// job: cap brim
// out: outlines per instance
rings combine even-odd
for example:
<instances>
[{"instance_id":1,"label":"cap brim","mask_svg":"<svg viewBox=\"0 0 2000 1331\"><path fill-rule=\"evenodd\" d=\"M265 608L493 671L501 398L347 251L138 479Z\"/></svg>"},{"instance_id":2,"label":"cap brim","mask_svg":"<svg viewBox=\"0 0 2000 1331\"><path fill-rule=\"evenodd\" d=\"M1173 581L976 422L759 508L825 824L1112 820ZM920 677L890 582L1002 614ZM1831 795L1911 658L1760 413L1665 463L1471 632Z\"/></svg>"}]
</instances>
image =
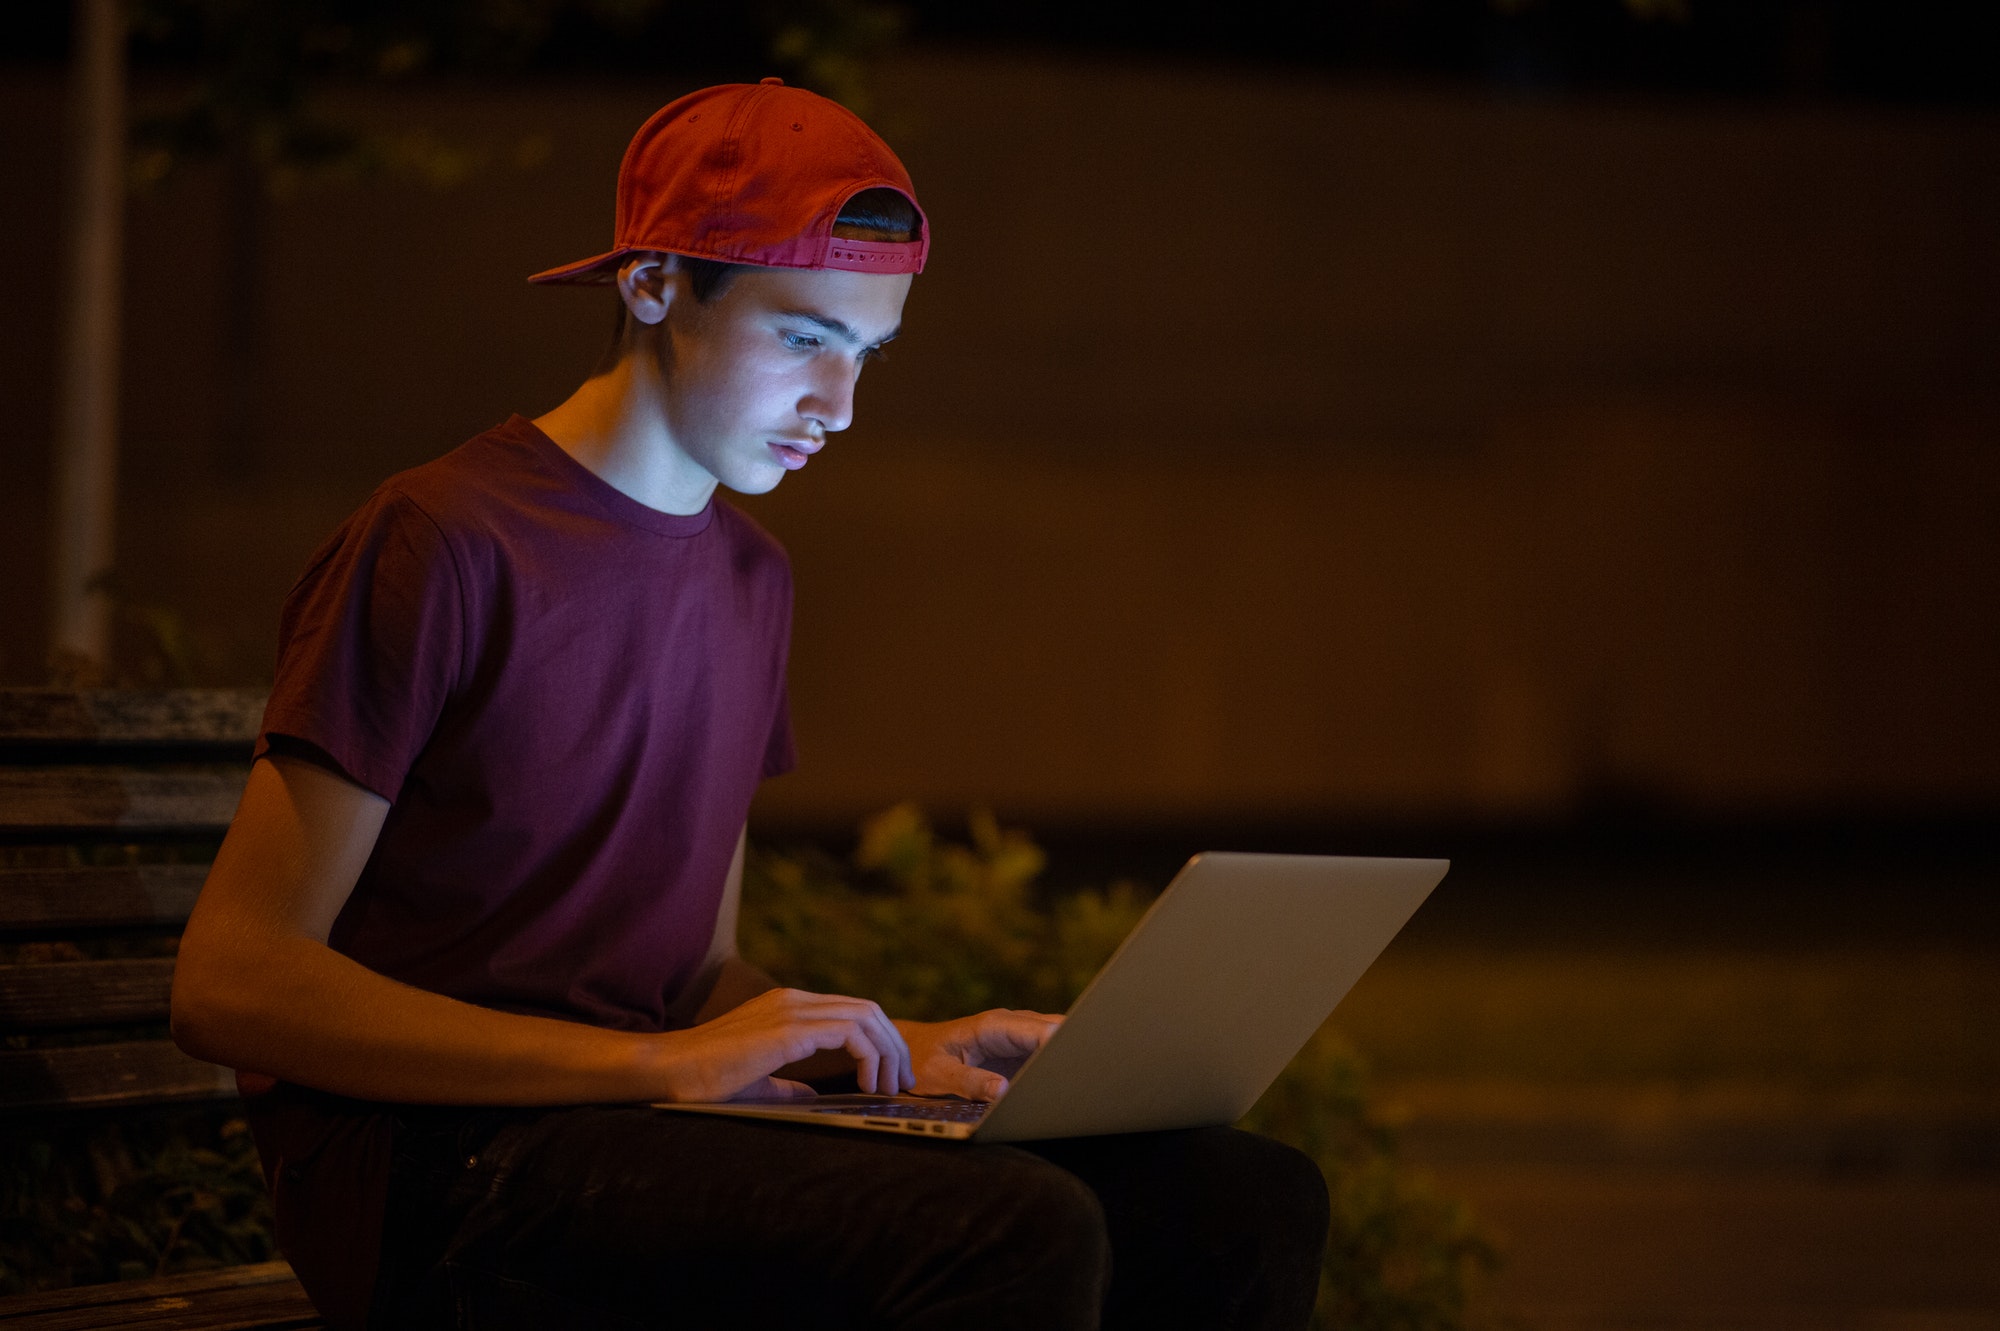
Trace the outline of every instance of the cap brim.
<instances>
[{"instance_id":1,"label":"cap brim","mask_svg":"<svg viewBox=\"0 0 2000 1331\"><path fill-rule=\"evenodd\" d=\"M890 274L922 272L929 245L927 231L921 240L905 242L866 241L826 238L817 242L801 240L788 247L786 254L713 258L717 262L756 267L775 267L805 270L833 269ZM615 282L619 263L630 255L647 251L651 247L626 245L590 258L530 275L528 282L539 284L606 285ZM816 242L818 252L811 251Z\"/></svg>"},{"instance_id":2,"label":"cap brim","mask_svg":"<svg viewBox=\"0 0 2000 1331\"><path fill-rule=\"evenodd\" d=\"M533 274L526 280L538 284L573 284L606 285L615 282L617 262L631 252L630 247L615 249L594 257Z\"/></svg>"}]
</instances>

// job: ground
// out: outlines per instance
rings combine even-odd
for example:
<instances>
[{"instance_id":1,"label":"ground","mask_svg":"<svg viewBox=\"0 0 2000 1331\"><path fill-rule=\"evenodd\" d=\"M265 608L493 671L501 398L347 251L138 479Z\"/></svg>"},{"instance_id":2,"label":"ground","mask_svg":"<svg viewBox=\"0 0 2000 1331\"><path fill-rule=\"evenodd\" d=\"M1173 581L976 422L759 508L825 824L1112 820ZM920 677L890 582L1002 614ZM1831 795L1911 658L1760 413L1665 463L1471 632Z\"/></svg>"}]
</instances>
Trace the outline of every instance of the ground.
<instances>
[{"instance_id":1,"label":"ground","mask_svg":"<svg viewBox=\"0 0 2000 1331\"><path fill-rule=\"evenodd\" d=\"M1403 1119L1406 1153L1476 1208L1507 1254L1484 1311L1538 1328L1829 1328L1835 1331L2000 1331L2000 957L1980 899L1991 876L1841 868L1828 890L1764 869L1727 884L1648 871L1645 904L1633 908L1631 871L1540 867L1478 883L1398 941L1336 1017L1373 1064L1383 1103Z\"/></svg>"}]
</instances>

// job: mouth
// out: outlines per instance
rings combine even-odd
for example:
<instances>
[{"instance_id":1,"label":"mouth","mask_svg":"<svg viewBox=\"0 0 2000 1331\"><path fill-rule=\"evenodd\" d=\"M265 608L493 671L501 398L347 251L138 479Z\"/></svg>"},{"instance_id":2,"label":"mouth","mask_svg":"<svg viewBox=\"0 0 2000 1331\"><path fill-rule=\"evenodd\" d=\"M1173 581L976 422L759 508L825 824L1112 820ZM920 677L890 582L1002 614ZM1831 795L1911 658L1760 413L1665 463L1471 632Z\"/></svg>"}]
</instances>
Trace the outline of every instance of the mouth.
<instances>
[{"instance_id":1,"label":"mouth","mask_svg":"<svg viewBox=\"0 0 2000 1331\"><path fill-rule=\"evenodd\" d=\"M795 438L768 441L768 446L781 465L788 470L795 471L804 467L812 454L817 452L823 445L823 441L815 439Z\"/></svg>"}]
</instances>

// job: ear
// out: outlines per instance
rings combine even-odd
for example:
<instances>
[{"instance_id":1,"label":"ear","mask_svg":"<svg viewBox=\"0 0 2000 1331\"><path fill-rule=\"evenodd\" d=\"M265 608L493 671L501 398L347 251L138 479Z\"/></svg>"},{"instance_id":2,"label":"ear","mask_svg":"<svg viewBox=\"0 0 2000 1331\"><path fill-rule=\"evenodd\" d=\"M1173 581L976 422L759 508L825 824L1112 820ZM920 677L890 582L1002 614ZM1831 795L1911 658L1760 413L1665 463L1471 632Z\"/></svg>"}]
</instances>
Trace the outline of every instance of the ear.
<instances>
[{"instance_id":1,"label":"ear","mask_svg":"<svg viewBox=\"0 0 2000 1331\"><path fill-rule=\"evenodd\" d=\"M664 318L679 288L675 278L679 270L678 256L668 253L644 251L630 256L620 266L617 272L616 285L631 317L641 324L658 325Z\"/></svg>"}]
</instances>

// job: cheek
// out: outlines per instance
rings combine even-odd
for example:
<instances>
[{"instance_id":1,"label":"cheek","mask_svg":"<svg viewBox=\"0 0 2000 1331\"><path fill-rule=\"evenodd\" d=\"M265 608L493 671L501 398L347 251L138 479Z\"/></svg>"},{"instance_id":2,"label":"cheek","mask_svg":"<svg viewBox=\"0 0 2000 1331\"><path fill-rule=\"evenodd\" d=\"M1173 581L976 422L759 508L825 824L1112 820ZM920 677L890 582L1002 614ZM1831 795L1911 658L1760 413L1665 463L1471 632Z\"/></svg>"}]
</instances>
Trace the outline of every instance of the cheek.
<instances>
[{"instance_id":1,"label":"cheek","mask_svg":"<svg viewBox=\"0 0 2000 1331\"><path fill-rule=\"evenodd\" d=\"M769 354L745 354L731 364L725 378L718 386L736 405L762 417L768 417L774 409L780 411L794 402L799 394L800 368L795 358Z\"/></svg>"},{"instance_id":2,"label":"cheek","mask_svg":"<svg viewBox=\"0 0 2000 1331\"><path fill-rule=\"evenodd\" d=\"M745 367L737 366L729 377L708 378L676 404L679 422L694 434L716 440L781 431L788 426L788 408L792 401L778 377L745 372Z\"/></svg>"},{"instance_id":3,"label":"cheek","mask_svg":"<svg viewBox=\"0 0 2000 1331\"><path fill-rule=\"evenodd\" d=\"M767 344L770 339L751 335L698 340L687 346L674 389L673 415L686 424L707 432L780 429L788 426L790 410L801 395L804 372L797 358Z\"/></svg>"}]
</instances>

